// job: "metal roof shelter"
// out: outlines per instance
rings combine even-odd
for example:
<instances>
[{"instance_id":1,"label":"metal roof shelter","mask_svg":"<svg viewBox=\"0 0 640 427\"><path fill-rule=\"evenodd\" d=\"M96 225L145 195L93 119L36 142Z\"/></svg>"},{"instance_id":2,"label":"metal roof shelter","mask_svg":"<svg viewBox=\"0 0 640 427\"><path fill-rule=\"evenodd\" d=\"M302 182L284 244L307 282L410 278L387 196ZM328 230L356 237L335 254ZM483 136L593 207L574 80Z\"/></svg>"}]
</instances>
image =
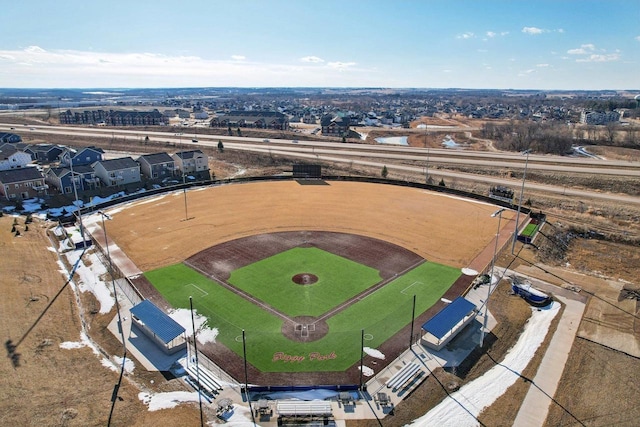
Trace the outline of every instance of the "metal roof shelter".
<instances>
[{"instance_id":1,"label":"metal roof shelter","mask_svg":"<svg viewBox=\"0 0 640 427\"><path fill-rule=\"evenodd\" d=\"M476 310L476 305L462 297L458 297L446 306L428 321L423 324L422 328L426 333L422 340L424 344L434 349L439 350L458 334L469 322L475 318Z\"/></svg>"},{"instance_id":2,"label":"metal roof shelter","mask_svg":"<svg viewBox=\"0 0 640 427\"><path fill-rule=\"evenodd\" d=\"M145 300L130 309L131 315L135 323L147 336L151 338L168 353L174 353L179 350L186 347L186 341L184 336L185 330L182 326L166 314L149 300Z\"/></svg>"}]
</instances>

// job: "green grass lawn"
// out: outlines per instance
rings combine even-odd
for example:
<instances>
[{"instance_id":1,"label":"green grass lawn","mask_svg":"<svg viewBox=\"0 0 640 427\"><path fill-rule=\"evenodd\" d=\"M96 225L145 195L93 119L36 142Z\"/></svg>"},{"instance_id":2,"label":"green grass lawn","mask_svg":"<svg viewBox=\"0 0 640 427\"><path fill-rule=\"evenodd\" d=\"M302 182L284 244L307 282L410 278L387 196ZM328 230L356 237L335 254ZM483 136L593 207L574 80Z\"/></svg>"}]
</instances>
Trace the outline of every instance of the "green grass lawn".
<instances>
[{"instance_id":1,"label":"green grass lawn","mask_svg":"<svg viewBox=\"0 0 640 427\"><path fill-rule=\"evenodd\" d=\"M522 232L521 235L527 237L532 237L535 233L537 230L539 226L539 224L535 224L529 223Z\"/></svg>"},{"instance_id":2,"label":"green grass lawn","mask_svg":"<svg viewBox=\"0 0 640 427\"><path fill-rule=\"evenodd\" d=\"M294 248L239 269L232 272L228 282L254 296L290 317L301 316L318 316L381 281L379 273L374 269L322 250L312 247L310 248ZM292 277L300 273L309 273L317 276L318 280L315 284L301 285L293 282Z\"/></svg>"},{"instance_id":3,"label":"green grass lawn","mask_svg":"<svg viewBox=\"0 0 640 427\"><path fill-rule=\"evenodd\" d=\"M460 275L459 269L433 263L426 262L361 300L356 302L340 313L328 319L330 333L320 340L308 343L295 342L285 338L280 332L284 320L273 313L264 310L184 265L180 264L144 273L146 277L175 308L189 308L189 295L193 296L194 306L198 313L207 317L209 326L219 329L218 340L242 357L243 353L241 336L243 328L245 332L248 362L265 372L342 371L358 361L361 353L361 332L365 332L365 346L375 348L411 322L413 296L416 295L416 317L438 301ZM297 361L283 361L281 355L295 356ZM286 293L279 296L284 301L289 300L296 305ZM348 298L346 292L342 300L333 297L336 305ZM323 286L332 286L323 279ZM303 288L307 286L295 285Z\"/></svg>"}]
</instances>

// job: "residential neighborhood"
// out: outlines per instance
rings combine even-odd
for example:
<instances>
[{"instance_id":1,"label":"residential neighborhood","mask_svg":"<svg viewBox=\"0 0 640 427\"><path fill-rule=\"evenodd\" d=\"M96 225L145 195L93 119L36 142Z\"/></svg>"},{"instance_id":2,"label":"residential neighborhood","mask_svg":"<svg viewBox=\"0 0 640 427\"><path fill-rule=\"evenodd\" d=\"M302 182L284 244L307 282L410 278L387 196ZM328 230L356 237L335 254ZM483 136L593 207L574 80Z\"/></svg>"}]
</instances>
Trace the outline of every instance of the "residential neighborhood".
<instances>
[{"instance_id":1,"label":"residential neighborhood","mask_svg":"<svg viewBox=\"0 0 640 427\"><path fill-rule=\"evenodd\" d=\"M179 151L174 153L160 152L142 155L135 159L127 156L105 160L103 149L91 146L75 148L67 146L51 144L24 144L19 135L11 134L4 139L14 141L0 144L0 197L6 202L18 202L33 198L49 198L60 195L72 197L87 198L97 195L103 196L122 191L131 191L143 188L155 188L183 182L204 181L211 179L208 163L208 156L200 150Z\"/></svg>"}]
</instances>

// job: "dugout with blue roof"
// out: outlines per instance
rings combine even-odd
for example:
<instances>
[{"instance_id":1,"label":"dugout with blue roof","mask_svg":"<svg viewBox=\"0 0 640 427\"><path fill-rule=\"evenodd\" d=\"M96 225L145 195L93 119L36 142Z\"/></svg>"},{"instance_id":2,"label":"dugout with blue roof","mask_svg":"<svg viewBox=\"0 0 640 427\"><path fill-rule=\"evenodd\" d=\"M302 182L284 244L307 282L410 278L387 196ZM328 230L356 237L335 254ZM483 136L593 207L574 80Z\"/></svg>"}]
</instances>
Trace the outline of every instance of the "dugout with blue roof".
<instances>
[{"instance_id":1,"label":"dugout with blue roof","mask_svg":"<svg viewBox=\"0 0 640 427\"><path fill-rule=\"evenodd\" d=\"M423 344L435 350L439 350L443 347L459 333L464 329L464 327L474 319L477 311L475 304L467 300L463 297L458 297L447 305L428 321L424 323L422 327L424 334L421 340Z\"/></svg>"},{"instance_id":2,"label":"dugout with blue roof","mask_svg":"<svg viewBox=\"0 0 640 427\"><path fill-rule=\"evenodd\" d=\"M149 300L145 300L130 309L133 323L147 336L151 339L168 354L172 354L186 347L185 330L182 326L166 314Z\"/></svg>"}]
</instances>

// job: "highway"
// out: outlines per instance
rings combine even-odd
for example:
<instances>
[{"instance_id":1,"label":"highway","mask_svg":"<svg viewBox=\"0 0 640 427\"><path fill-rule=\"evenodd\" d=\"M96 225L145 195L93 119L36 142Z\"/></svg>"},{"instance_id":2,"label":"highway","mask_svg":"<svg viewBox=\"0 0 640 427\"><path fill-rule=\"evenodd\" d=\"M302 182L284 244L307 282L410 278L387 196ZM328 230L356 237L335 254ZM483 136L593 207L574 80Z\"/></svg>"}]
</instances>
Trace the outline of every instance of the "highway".
<instances>
[{"instance_id":1,"label":"highway","mask_svg":"<svg viewBox=\"0 0 640 427\"><path fill-rule=\"evenodd\" d=\"M595 174L624 177L634 180L640 178L640 162L530 154L526 156L518 153L500 152L489 152L382 145L344 143L270 138L269 139L244 137L200 134L197 128L176 128L179 132L165 132L126 130L103 127L73 127L40 125L0 124L0 132L14 132L24 137L29 134L41 136L49 134L136 141L140 142L148 136L150 146L156 143L159 149L166 150L166 142L170 143L215 147L222 141L226 149L239 150L304 159L359 165L381 169L385 165L389 170L425 175L452 180L470 180L491 185L502 185L520 189L523 181L506 178L429 168L434 164L443 165L497 168L524 169L526 161L528 171L533 170L541 172L559 172L571 174ZM620 203L640 204L640 197L525 182L525 190L534 190L570 197L598 199Z\"/></svg>"}]
</instances>

